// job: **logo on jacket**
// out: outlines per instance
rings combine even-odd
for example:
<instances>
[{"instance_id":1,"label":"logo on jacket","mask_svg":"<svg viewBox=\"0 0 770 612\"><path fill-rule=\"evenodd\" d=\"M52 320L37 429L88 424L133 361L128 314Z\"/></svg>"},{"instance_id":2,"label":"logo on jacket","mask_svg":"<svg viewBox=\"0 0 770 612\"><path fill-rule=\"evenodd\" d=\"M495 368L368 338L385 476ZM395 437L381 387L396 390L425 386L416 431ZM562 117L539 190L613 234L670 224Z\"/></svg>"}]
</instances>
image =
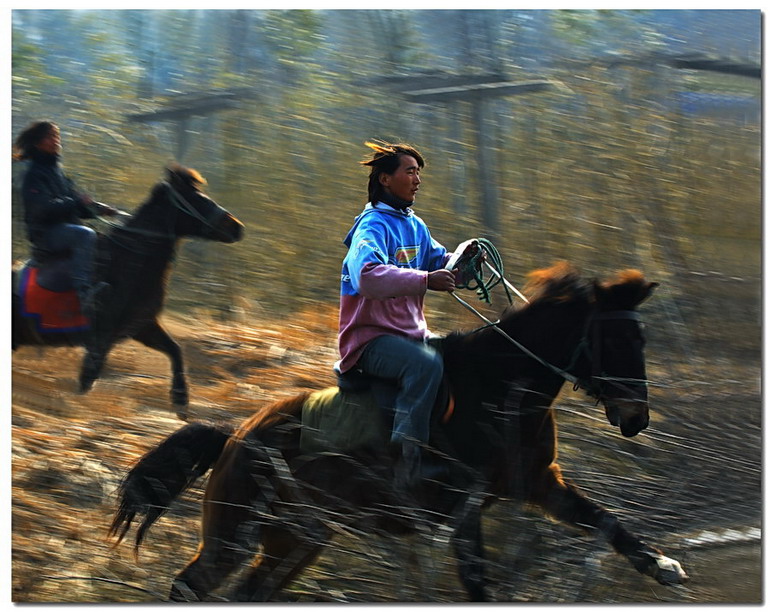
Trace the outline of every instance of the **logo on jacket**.
<instances>
[{"instance_id":1,"label":"logo on jacket","mask_svg":"<svg viewBox=\"0 0 770 612\"><path fill-rule=\"evenodd\" d=\"M394 255L396 261L398 265L407 265L416 258L418 254L420 249L419 245L414 246L406 246L397 248Z\"/></svg>"}]
</instances>

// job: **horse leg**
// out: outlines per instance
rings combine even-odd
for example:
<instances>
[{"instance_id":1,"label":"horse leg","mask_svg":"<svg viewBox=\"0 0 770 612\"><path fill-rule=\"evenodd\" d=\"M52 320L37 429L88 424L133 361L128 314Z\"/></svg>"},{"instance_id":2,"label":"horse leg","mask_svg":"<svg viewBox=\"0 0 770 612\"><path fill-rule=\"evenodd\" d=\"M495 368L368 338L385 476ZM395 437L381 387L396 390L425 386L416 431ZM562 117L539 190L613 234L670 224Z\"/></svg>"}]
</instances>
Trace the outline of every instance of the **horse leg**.
<instances>
[{"instance_id":1,"label":"horse leg","mask_svg":"<svg viewBox=\"0 0 770 612\"><path fill-rule=\"evenodd\" d=\"M690 579L677 561L664 556L661 551L647 544L626 529L615 516L595 502L587 498L572 485L563 480L557 465L553 464L543 471L539 486L534 491L532 501L540 505L548 513L557 519L582 528L588 527L596 529L605 536L615 550L626 557L639 572L654 578L663 585L681 584Z\"/></svg>"},{"instance_id":2,"label":"horse leg","mask_svg":"<svg viewBox=\"0 0 770 612\"><path fill-rule=\"evenodd\" d=\"M264 526L270 523L272 515L271 505L277 498L277 491L271 479L274 470L269 451L257 440L248 438L236 444L227 444L212 472L204 495L202 526L202 540L197 553L184 569L176 577L171 588L170 599L177 601L200 601L211 591L219 586L235 569L255 555L263 536Z\"/></svg>"},{"instance_id":3,"label":"horse leg","mask_svg":"<svg viewBox=\"0 0 770 612\"><path fill-rule=\"evenodd\" d=\"M172 380L171 397L174 405L180 407L188 406L189 399L181 349L179 345L160 325L157 321L152 321L132 337L147 347L154 349L167 355L171 361L172 367Z\"/></svg>"},{"instance_id":4,"label":"horse leg","mask_svg":"<svg viewBox=\"0 0 770 612\"><path fill-rule=\"evenodd\" d=\"M203 601L209 593L215 589L239 566L254 554L254 549L243 545L237 542L226 541L219 538L205 537L201 543L196 554L183 570L177 575L173 582L169 597L171 601L184 602L190 602Z\"/></svg>"},{"instance_id":5,"label":"horse leg","mask_svg":"<svg viewBox=\"0 0 770 612\"><path fill-rule=\"evenodd\" d=\"M79 379L79 388L81 393L86 393L92 388L94 383L100 376L108 353L110 349L110 343L102 340L98 335L93 334L86 337L84 342L85 354L81 365L81 369Z\"/></svg>"},{"instance_id":6,"label":"horse leg","mask_svg":"<svg viewBox=\"0 0 770 612\"><path fill-rule=\"evenodd\" d=\"M271 597L285 587L302 570L316 558L329 538L329 532L318 523L318 534L306 533L297 533L296 529L289 530L282 527L266 526L263 532L262 551L255 559L245 578L236 590L235 601L269 601Z\"/></svg>"},{"instance_id":7,"label":"horse leg","mask_svg":"<svg viewBox=\"0 0 770 612\"><path fill-rule=\"evenodd\" d=\"M486 601L484 566L484 551L481 524L481 499L472 494L464 504L463 513L452 537L452 542L458 562L458 573L471 601Z\"/></svg>"}]
</instances>

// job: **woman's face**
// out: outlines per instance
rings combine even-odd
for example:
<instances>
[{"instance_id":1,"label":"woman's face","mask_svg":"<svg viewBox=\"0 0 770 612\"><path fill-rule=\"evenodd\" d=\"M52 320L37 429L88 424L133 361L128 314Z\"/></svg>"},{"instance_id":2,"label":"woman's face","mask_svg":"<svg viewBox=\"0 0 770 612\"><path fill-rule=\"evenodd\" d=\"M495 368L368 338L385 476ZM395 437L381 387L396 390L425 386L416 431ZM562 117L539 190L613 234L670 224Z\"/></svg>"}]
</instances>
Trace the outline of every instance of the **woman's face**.
<instances>
[{"instance_id":1,"label":"woman's face","mask_svg":"<svg viewBox=\"0 0 770 612\"><path fill-rule=\"evenodd\" d=\"M61 147L60 130L56 127L52 127L46 135L40 139L36 145L37 149L44 153L51 154L59 154Z\"/></svg>"}]
</instances>

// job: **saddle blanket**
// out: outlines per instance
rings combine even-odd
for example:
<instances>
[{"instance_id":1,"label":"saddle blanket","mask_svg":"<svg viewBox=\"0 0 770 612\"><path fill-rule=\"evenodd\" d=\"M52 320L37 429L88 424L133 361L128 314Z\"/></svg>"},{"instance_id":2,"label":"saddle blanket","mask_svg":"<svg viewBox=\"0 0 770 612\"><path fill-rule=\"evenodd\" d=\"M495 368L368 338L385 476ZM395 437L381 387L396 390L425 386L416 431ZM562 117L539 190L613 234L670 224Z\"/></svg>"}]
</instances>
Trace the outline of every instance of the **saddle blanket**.
<instances>
[{"instance_id":1,"label":"saddle blanket","mask_svg":"<svg viewBox=\"0 0 770 612\"><path fill-rule=\"evenodd\" d=\"M37 281L38 267L25 266L21 273L19 292L21 307L21 314L33 320L39 333L57 333L83 331L89 328L89 321L81 312L79 300L75 291L71 290L62 292L48 290L40 286Z\"/></svg>"},{"instance_id":2,"label":"saddle blanket","mask_svg":"<svg viewBox=\"0 0 770 612\"><path fill-rule=\"evenodd\" d=\"M306 401L302 410L302 427L300 439L300 447L303 452L314 452L327 451L346 452L366 447L383 447L389 438L389 430L385 426L382 411L372 394L368 392L353 393L340 391L338 387L332 387L319 391L313 392Z\"/></svg>"}]
</instances>

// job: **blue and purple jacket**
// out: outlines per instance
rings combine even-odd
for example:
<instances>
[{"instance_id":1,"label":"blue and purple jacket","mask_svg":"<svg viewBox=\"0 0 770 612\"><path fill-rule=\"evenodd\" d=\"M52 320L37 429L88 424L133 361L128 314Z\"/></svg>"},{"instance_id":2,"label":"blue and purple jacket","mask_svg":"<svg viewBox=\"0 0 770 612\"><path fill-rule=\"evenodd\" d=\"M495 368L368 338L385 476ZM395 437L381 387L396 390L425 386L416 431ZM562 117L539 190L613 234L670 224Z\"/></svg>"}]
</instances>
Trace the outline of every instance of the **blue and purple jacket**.
<instances>
[{"instance_id":1,"label":"blue and purple jacket","mask_svg":"<svg viewBox=\"0 0 770 612\"><path fill-rule=\"evenodd\" d=\"M340 372L345 372L354 366L368 342L381 335L396 335L422 341L429 335L423 309L428 273L443 267L450 256L445 248L433 239L426 224L408 208L402 211L380 202L375 205L369 203L355 221L344 242L349 249L342 266L338 345L341 359L336 366Z\"/></svg>"}]
</instances>

